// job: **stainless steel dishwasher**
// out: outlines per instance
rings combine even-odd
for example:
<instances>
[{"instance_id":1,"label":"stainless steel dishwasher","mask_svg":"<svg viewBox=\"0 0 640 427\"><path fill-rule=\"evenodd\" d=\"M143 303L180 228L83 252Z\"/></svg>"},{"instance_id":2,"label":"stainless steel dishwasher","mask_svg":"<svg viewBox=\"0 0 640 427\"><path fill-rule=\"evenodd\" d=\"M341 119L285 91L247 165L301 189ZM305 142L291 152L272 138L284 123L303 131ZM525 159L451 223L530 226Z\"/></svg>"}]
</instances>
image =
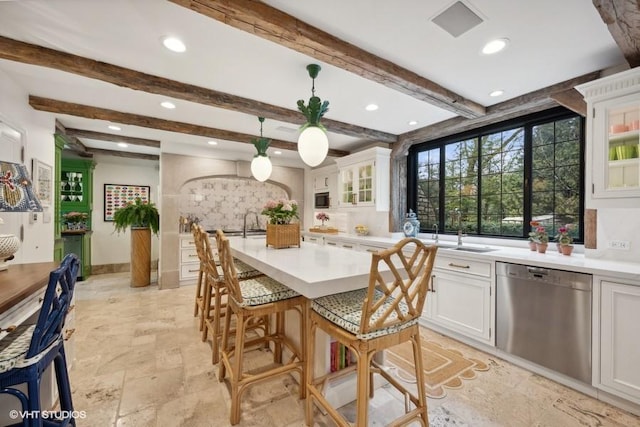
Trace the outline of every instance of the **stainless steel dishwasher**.
<instances>
[{"instance_id":1,"label":"stainless steel dishwasher","mask_svg":"<svg viewBox=\"0 0 640 427\"><path fill-rule=\"evenodd\" d=\"M588 274L514 264L496 262L496 341L499 349L584 382L591 385L591 320L592 276Z\"/></svg>"}]
</instances>

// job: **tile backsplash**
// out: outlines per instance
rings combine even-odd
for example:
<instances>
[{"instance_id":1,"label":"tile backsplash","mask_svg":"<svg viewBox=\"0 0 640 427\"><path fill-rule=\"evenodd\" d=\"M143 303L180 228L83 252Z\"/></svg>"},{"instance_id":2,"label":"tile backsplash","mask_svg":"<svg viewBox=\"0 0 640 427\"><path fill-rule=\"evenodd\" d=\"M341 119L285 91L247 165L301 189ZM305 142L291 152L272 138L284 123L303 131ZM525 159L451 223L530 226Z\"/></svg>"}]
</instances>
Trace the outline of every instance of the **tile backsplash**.
<instances>
[{"instance_id":1,"label":"tile backsplash","mask_svg":"<svg viewBox=\"0 0 640 427\"><path fill-rule=\"evenodd\" d=\"M284 189L274 184L243 178L203 178L187 182L181 189L179 207L180 215L186 217L190 215L198 218L202 226L207 230L221 228L229 230L234 229L242 229L244 213L252 211L257 213L258 224L256 224L256 215L251 214L247 218L249 228L266 228L267 217L259 215L266 202L271 199L289 199L288 195Z\"/></svg>"}]
</instances>

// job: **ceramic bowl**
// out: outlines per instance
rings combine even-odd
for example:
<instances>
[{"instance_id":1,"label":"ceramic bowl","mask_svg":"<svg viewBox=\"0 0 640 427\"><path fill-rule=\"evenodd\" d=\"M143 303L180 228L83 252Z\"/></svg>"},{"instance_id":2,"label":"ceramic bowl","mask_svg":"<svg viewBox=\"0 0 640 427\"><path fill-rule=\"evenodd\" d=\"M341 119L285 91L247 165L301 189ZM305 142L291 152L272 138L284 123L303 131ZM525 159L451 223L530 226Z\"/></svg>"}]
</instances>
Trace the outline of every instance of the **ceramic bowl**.
<instances>
[{"instance_id":1,"label":"ceramic bowl","mask_svg":"<svg viewBox=\"0 0 640 427\"><path fill-rule=\"evenodd\" d=\"M615 125L611 125L610 128L610 133L618 133L625 132L629 130L628 126L623 124L617 124Z\"/></svg>"}]
</instances>

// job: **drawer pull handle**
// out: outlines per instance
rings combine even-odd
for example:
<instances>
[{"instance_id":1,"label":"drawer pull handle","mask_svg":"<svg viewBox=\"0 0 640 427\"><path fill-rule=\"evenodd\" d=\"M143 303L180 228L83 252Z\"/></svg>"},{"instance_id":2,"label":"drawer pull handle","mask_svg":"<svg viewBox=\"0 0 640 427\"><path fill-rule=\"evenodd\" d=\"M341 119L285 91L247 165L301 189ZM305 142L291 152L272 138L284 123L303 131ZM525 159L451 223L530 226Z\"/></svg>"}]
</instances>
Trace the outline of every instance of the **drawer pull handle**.
<instances>
[{"instance_id":1,"label":"drawer pull handle","mask_svg":"<svg viewBox=\"0 0 640 427\"><path fill-rule=\"evenodd\" d=\"M471 268L470 267L469 265L461 265L453 263L451 263L447 264L451 267L467 269Z\"/></svg>"},{"instance_id":2,"label":"drawer pull handle","mask_svg":"<svg viewBox=\"0 0 640 427\"><path fill-rule=\"evenodd\" d=\"M327 246L328 245L336 246L337 244L333 242L327 242Z\"/></svg>"},{"instance_id":3,"label":"drawer pull handle","mask_svg":"<svg viewBox=\"0 0 640 427\"><path fill-rule=\"evenodd\" d=\"M434 280L436 276L432 274L430 282L430 286L427 290L434 293L436 292L434 284Z\"/></svg>"},{"instance_id":4,"label":"drawer pull handle","mask_svg":"<svg viewBox=\"0 0 640 427\"><path fill-rule=\"evenodd\" d=\"M192 269L189 269L188 272L197 272L201 271L198 269L194 269L196 270Z\"/></svg>"},{"instance_id":5,"label":"drawer pull handle","mask_svg":"<svg viewBox=\"0 0 640 427\"><path fill-rule=\"evenodd\" d=\"M376 253L379 251L376 249L366 249L367 252Z\"/></svg>"},{"instance_id":6,"label":"drawer pull handle","mask_svg":"<svg viewBox=\"0 0 640 427\"><path fill-rule=\"evenodd\" d=\"M189 254L188 257L197 257L197 254Z\"/></svg>"},{"instance_id":7,"label":"drawer pull handle","mask_svg":"<svg viewBox=\"0 0 640 427\"><path fill-rule=\"evenodd\" d=\"M5 332L9 333L16 329L16 325L11 325L6 328L2 329L0 327L0 332Z\"/></svg>"},{"instance_id":8,"label":"drawer pull handle","mask_svg":"<svg viewBox=\"0 0 640 427\"><path fill-rule=\"evenodd\" d=\"M344 248L352 249L353 247L354 246L348 245L343 245Z\"/></svg>"}]
</instances>

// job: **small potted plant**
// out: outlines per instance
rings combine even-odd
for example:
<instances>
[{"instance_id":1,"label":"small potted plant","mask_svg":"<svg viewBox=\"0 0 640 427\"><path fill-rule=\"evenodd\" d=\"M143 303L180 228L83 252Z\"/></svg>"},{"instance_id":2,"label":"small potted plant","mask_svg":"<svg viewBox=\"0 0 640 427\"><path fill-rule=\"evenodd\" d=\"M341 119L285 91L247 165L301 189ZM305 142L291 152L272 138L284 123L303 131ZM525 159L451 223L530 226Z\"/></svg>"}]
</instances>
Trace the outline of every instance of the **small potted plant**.
<instances>
[{"instance_id":1,"label":"small potted plant","mask_svg":"<svg viewBox=\"0 0 640 427\"><path fill-rule=\"evenodd\" d=\"M573 248L573 238L570 233L573 228L573 224L566 224L565 226L558 229L558 233L555 237L558 247L560 252L564 255L570 256L572 252Z\"/></svg>"},{"instance_id":2,"label":"small potted plant","mask_svg":"<svg viewBox=\"0 0 640 427\"><path fill-rule=\"evenodd\" d=\"M291 220L299 218L298 211L298 203L294 200L281 199L279 200L269 200L265 205L261 213L269 218L267 225L266 245L276 248L287 248L291 246L295 246L300 247L300 226L296 223L291 225Z\"/></svg>"},{"instance_id":3,"label":"small potted plant","mask_svg":"<svg viewBox=\"0 0 640 427\"><path fill-rule=\"evenodd\" d=\"M86 221L88 218L88 214L83 212L71 211L73 212L68 212L62 215L63 220L67 230L82 230L86 229Z\"/></svg>"},{"instance_id":4,"label":"small potted plant","mask_svg":"<svg viewBox=\"0 0 640 427\"><path fill-rule=\"evenodd\" d=\"M328 214L324 212L320 212L316 214L316 219L320 221L321 221L321 228L325 228L325 221L328 221L330 218Z\"/></svg>"},{"instance_id":5,"label":"small potted plant","mask_svg":"<svg viewBox=\"0 0 640 427\"><path fill-rule=\"evenodd\" d=\"M150 282L151 262L150 258L151 250L151 232L157 234L159 230L159 212L153 203L149 202L142 202L141 198L136 198L134 203L129 203L115 211L113 215L115 231L119 233L131 228L131 287L149 286Z\"/></svg>"},{"instance_id":6,"label":"small potted plant","mask_svg":"<svg viewBox=\"0 0 640 427\"><path fill-rule=\"evenodd\" d=\"M538 221L530 221L530 225L533 229L528 233L529 237L529 246L531 251L536 251L537 249L537 242L538 244L536 230L540 225Z\"/></svg>"},{"instance_id":7,"label":"small potted plant","mask_svg":"<svg viewBox=\"0 0 640 427\"><path fill-rule=\"evenodd\" d=\"M535 221L532 221L530 224L536 228L531 232L529 234L531 240L536 243L536 248L539 253L545 253L548 246L549 238L544 226L541 225Z\"/></svg>"}]
</instances>

